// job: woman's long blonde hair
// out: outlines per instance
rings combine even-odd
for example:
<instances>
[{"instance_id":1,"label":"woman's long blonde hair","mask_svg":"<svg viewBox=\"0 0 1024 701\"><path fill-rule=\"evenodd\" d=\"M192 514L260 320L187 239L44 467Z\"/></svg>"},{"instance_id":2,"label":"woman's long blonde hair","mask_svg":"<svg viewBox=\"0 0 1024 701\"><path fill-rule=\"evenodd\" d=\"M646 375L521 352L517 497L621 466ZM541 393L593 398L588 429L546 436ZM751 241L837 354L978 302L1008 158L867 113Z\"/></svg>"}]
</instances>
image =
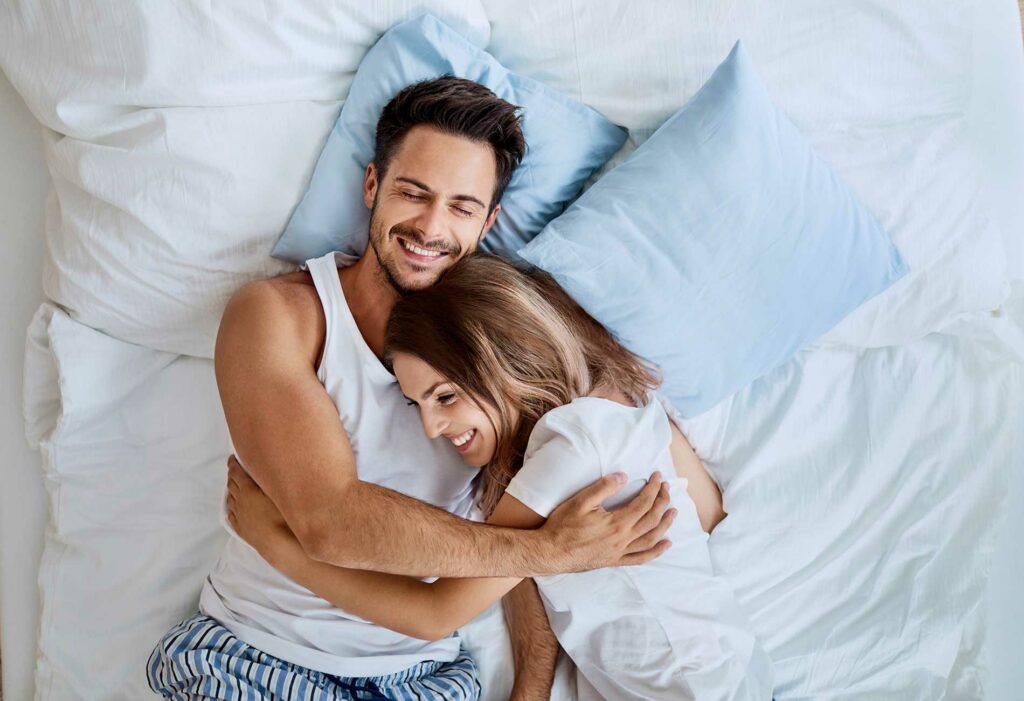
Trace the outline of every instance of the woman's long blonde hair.
<instances>
[{"instance_id":1,"label":"woman's long blonde hair","mask_svg":"<svg viewBox=\"0 0 1024 701\"><path fill-rule=\"evenodd\" d=\"M596 388L619 391L639 402L660 383L653 369L618 343L606 329L582 309L551 277L539 270L522 271L500 257L479 253L460 260L435 285L401 298L393 310L386 330L385 361L400 352L419 357L474 401L488 403L498 415L496 452L485 468L481 488L480 507L489 516L520 466L533 426L548 411L591 393Z\"/></svg>"}]
</instances>

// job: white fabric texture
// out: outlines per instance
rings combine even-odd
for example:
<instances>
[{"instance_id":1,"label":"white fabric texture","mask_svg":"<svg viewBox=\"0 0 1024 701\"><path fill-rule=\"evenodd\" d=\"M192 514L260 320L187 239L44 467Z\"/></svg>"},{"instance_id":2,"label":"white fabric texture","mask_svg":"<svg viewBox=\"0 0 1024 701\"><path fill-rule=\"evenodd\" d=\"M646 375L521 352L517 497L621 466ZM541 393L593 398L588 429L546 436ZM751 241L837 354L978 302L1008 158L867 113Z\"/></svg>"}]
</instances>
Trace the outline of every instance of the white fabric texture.
<instances>
[{"instance_id":1,"label":"white fabric texture","mask_svg":"<svg viewBox=\"0 0 1024 701\"><path fill-rule=\"evenodd\" d=\"M230 446L210 361L164 353L118 341L71 320L64 312L46 303L36 315L29 330L26 360L26 417L28 438L40 448L50 507L39 579L41 609L35 679L36 698L66 701L151 699L144 668L151 648L170 625L195 612L200 582L213 565L225 539L219 520L226 476L225 463Z\"/></svg>"},{"instance_id":2,"label":"white fabric texture","mask_svg":"<svg viewBox=\"0 0 1024 701\"><path fill-rule=\"evenodd\" d=\"M725 579L714 575L707 543L695 506L687 493L687 480L676 477L669 448L671 440L670 421L660 400L653 395L644 407L631 408L600 398L582 398L544 414L531 434L523 465L505 491L545 518L558 504L605 475L623 470L630 480L621 492L604 504L612 510L637 493L656 469L670 483L670 495L679 515L664 536L674 543L668 553L644 566L603 569L580 573L535 578L554 633L590 687L606 699L765 701L773 694L771 664Z\"/></svg>"},{"instance_id":3,"label":"white fabric texture","mask_svg":"<svg viewBox=\"0 0 1024 701\"><path fill-rule=\"evenodd\" d=\"M473 481L479 472L466 466L444 441L431 441L423 432L418 410L409 406L396 381L365 342L350 311L339 281L338 269L356 261L351 257L333 253L306 262L326 317L326 336L317 376L334 403L355 455L359 479L387 487L466 518L473 505ZM271 655L297 665L343 677L384 676L429 660L449 662L457 658L461 644L457 636L437 641L425 641L403 635L344 612L276 570L234 532L202 590L199 609L222 624L243 641Z\"/></svg>"}]
</instances>

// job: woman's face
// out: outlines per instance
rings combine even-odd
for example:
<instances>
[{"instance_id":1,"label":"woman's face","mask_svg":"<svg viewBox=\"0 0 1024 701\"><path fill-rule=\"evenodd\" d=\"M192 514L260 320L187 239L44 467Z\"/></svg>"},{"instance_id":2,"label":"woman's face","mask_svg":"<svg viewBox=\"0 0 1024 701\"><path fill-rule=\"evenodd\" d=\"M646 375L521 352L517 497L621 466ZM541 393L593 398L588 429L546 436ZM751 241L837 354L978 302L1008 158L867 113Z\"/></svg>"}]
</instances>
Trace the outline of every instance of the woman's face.
<instances>
[{"instance_id":1,"label":"woman's face","mask_svg":"<svg viewBox=\"0 0 1024 701\"><path fill-rule=\"evenodd\" d=\"M497 423L497 412L482 402L478 403L442 376L431 366L416 356L404 353L396 353L392 358L392 366L404 395L410 403L418 406L424 431L432 439L443 437L451 442L461 455L464 462L473 467L483 467L491 461L495 453L497 440L494 427Z\"/></svg>"}]
</instances>

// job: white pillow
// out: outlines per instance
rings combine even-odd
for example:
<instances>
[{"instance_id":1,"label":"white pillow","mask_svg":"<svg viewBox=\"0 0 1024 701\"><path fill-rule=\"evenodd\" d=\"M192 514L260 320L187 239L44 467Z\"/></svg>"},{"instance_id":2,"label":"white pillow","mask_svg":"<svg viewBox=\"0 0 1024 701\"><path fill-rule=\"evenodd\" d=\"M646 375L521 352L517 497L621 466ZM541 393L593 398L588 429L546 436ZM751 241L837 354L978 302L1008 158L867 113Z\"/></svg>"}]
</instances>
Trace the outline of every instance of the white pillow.
<instances>
[{"instance_id":1,"label":"white pillow","mask_svg":"<svg viewBox=\"0 0 1024 701\"><path fill-rule=\"evenodd\" d=\"M225 461L231 450L210 361L154 351L107 337L74 321L48 303L39 310L30 328L26 366L26 419L29 438L40 447L50 510L39 574L41 599L36 680L39 701L136 701L151 697L144 669L150 650L169 627L197 609L199 589L222 549L226 534L219 520L226 476Z\"/></svg>"}]
</instances>

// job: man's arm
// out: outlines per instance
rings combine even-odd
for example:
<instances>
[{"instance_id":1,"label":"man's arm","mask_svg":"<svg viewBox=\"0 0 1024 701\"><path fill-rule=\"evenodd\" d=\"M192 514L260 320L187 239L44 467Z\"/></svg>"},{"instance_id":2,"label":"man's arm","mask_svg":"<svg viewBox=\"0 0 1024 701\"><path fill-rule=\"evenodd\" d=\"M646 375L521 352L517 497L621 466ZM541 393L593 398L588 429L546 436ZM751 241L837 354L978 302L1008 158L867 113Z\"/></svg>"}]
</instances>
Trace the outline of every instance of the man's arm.
<instances>
[{"instance_id":1,"label":"man's arm","mask_svg":"<svg viewBox=\"0 0 1024 701\"><path fill-rule=\"evenodd\" d=\"M339 566L416 576L529 576L645 562L665 551L664 542L651 548L649 534L660 526L665 505L628 507L609 513L580 500L571 500L548 520L550 525L532 532L471 523L410 497L358 479L354 455L335 406L315 373L324 335L323 315L313 286L291 281L273 280L249 284L233 297L226 308L217 339L214 365L226 419L238 460L280 510L292 531L311 558Z\"/></svg>"},{"instance_id":2,"label":"man's arm","mask_svg":"<svg viewBox=\"0 0 1024 701\"><path fill-rule=\"evenodd\" d=\"M552 631L536 585L532 579L525 579L503 598L503 607L510 634L514 663L515 679L509 701L547 701L550 697L559 647L556 637Z\"/></svg>"}]
</instances>

